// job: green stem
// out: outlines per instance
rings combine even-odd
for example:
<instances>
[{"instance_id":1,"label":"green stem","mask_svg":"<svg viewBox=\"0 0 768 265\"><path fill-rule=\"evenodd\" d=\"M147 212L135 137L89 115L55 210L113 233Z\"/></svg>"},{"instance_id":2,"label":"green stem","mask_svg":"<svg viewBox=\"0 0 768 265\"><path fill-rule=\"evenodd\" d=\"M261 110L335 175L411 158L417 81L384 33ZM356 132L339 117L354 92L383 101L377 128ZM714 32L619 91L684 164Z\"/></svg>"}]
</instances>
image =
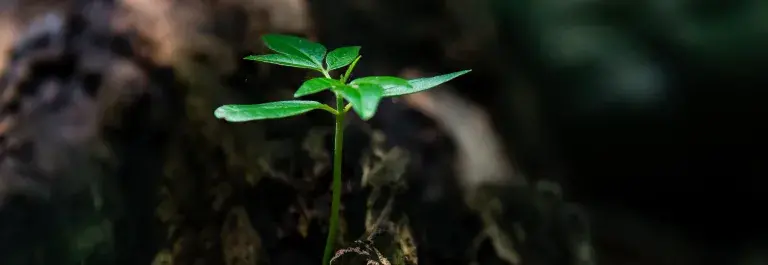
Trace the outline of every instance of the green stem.
<instances>
[{"instance_id":1,"label":"green stem","mask_svg":"<svg viewBox=\"0 0 768 265\"><path fill-rule=\"evenodd\" d=\"M361 56L357 56L355 60L348 66L347 70L343 76L342 77L340 81L345 84L350 76L352 71L355 67L358 61L360 60Z\"/></svg>"},{"instance_id":2,"label":"green stem","mask_svg":"<svg viewBox=\"0 0 768 265\"><path fill-rule=\"evenodd\" d=\"M323 260L323 265L328 265L330 261L333 251L339 224L339 212L341 201L341 191L342 187L341 178L342 153L343 139L343 126L345 113L344 111L344 100L338 93L336 96L337 103L336 110L338 114L336 114L335 130L333 172L331 213L327 240Z\"/></svg>"},{"instance_id":3,"label":"green stem","mask_svg":"<svg viewBox=\"0 0 768 265\"><path fill-rule=\"evenodd\" d=\"M339 114L336 109L333 108L325 104L324 103L321 107L321 109L327 111L332 114L334 115L338 115Z\"/></svg>"}]
</instances>

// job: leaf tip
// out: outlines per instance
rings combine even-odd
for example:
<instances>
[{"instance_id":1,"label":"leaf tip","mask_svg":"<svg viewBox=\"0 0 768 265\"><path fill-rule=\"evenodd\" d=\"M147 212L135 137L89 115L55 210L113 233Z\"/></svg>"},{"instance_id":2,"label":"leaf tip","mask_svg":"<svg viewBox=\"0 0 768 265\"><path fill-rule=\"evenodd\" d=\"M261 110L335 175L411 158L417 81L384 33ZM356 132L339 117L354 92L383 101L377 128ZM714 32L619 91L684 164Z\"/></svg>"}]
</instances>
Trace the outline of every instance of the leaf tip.
<instances>
[{"instance_id":1,"label":"leaf tip","mask_svg":"<svg viewBox=\"0 0 768 265\"><path fill-rule=\"evenodd\" d=\"M366 121L370 120L374 115L376 111L369 111L363 110L356 108L353 107L354 111L361 120Z\"/></svg>"},{"instance_id":2,"label":"leaf tip","mask_svg":"<svg viewBox=\"0 0 768 265\"><path fill-rule=\"evenodd\" d=\"M225 119L226 117L227 110L226 105L218 107L214 111L214 116L218 119Z\"/></svg>"},{"instance_id":3,"label":"leaf tip","mask_svg":"<svg viewBox=\"0 0 768 265\"><path fill-rule=\"evenodd\" d=\"M363 121L367 121L371 119L374 115L372 114L364 114L366 115L362 115L360 116Z\"/></svg>"}]
</instances>

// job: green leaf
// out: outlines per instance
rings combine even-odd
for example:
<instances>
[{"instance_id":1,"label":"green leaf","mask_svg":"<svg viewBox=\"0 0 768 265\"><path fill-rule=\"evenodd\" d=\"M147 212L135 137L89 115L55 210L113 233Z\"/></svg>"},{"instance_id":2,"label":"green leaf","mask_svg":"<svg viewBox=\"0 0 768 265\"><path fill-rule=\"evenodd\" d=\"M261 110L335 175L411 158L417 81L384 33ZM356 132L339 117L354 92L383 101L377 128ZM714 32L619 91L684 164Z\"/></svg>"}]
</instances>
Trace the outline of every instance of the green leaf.
<instances>
[{"instance_id":1,"label":"green leaf","mask_svg":"<svg viewBox=\"0 0 768 265\"><path fill-rule=\"evenodd\" d=\"M295 93L294 96L296 98L307 95L319 92L335 86L343 86L344 84L337 80L323 77L324 78L316 78L305 81Z\"/></svg>"},{"instance_id":2,"label":"green leaf","mask_svg":"<svg viewBox=\"0 0 768 265\"><path fill-rule=\"evenodd\" d=\"M373 84L354 84L333 88L338 92L348 101L349 101L353 108L363 120L367 120L374 116L383 94L383 89L381 86Z\"/></svg>"},{"instance_id":3,"label":"green leaf","mask_svg":"<svg viewBox=\"0 0 768 265\"><path fill-rule=\"evenodd\" d=\"M304 58L314 63L315 69L323 69L322 61L326 53L326 48L321 44L310 41L306 39L293 36L274 34L264 34L262 39L268 48L278 53L288 55Z\"/></svg>"},{"instance_id":4,"label":"green leaf","mask_svg":"<svg viewBox=\"0 0 768 265\"><path fill-rule=\"evenodd\" d=\"M385 91L388 90L396 89L396 87L402 87L398 89L409 89L412 87L407 80L401 78L390 76L371 76L367 77L364 77L356 79L350 82L350 84L373 84L381 86Z\"/></svg>"},{"instance_id":5,"label":"green leaf","mask_svg":"<svg viewBox=\"0 0 768 265\"><path fill-rule=\"evenodd\" d=\"M465 70L442 75L431 77L408 80L408 82L411 86L411 88L407 88L402 86L386 87L384 91L384 96L387 97L397 96L415 93L419 92L435 87L451 80L457 77L465 74L470 72L472 70Z\"/></svg>"},{"instance_id":6,"label":"green leaf","mask_svg":"<svg viewBox=\"0 0 768 265\"><path fill-rule=\"evenodd\" d=\"M250 60L268 63L292 67L300 68L318 70L317 66L312 62L304 58L291 55L279 54L269 54L265 55L251 55L243 58L246 60Z\"/></svg>"},{"instance_id":7,"label":"green leaf","mask_svg":"<svg viewBox=\"0 0 768 265\"><path fill-rule=\"evenodd\" d=\"M359 54L360 46L351 46L349 47L343 47L335 49L327 54L326 59L327 70L329 71L344 67L352 63Z\"/></svg>"},{"instance_id":8,"label":"green leaf","mask_svg":"<svg viewBox=\"0 0 768 265\"><path fill-rule=\"evenodd\" d=\"M292 101L282 101L250 105L225 105L218 108L214 111L215 117L232 122L242 122L256 120L282 118L302 114L312 110L324 108L324 104L314 101L304 101L294 100Z\"/></svg>"}]
</instances>

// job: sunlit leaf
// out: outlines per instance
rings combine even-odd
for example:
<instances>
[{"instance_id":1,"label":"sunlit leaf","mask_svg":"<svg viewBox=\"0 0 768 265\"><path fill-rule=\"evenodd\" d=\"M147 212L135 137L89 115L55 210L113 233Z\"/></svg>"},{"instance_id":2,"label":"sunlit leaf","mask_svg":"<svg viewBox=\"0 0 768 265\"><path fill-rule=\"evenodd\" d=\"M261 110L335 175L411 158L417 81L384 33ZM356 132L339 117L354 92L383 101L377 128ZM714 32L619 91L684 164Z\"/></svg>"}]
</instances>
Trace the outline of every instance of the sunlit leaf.
<instances>
[{"instance_id":1,"label":"sunlit leaf","mask_svg":"<svg viewBox=\"0 0 768 265\"><path fill-rule=\"evenodd\" d=\"M370 119L375 113L383 94L383 89L381 86L373 84L356 84L352 85L347 85L339 87L335 87L334 90L339 92L347 101L349 101L356 113L364 120Z\"/></svg>"},{"instance_id":2,"label":"sunlit leaf","mask_svg":"<svg viewBox=\"0 0 768 265\"><path fill-rule=\"evenodd\" d=\"M382 87L385 91L390 90L400 90L411 89L411 84L406 80L401 78L390 76L370 76L356 79L350 82L350 84L374 84Z\"/></svg>"},{"instance_id":3,"label":"sunlit leaf","mask_svg":"<svg viewBox=\"0 0 768 265\"><path fill-rule=\"evenodd\" d=\"M359 54L360 46L351 46L349 47L343 47L335 49L328 53L326 57L326 63L328 71L337 69L348 65L353 62L358 55Z\"/></svg>"},{"instance_id":4,"label":"sunlit leaf","mask_svg":"<svg viewBox=\"0 0 768 265\"><path fill-rule=\"evenodd\" d=\"M316 69L323 69L322 62L326 52L326 48L322 45L303 38L292 36L276 34L264 34L262 39L268 48L278 53L288 55L304 58L312 62Z\"/></svg>"},{"instance_id":5,"label":"sunlit leaf","mask_svg":"<svg viewBox=\"0 0 768 265\"><path fill-rule=\"evenodd\" d=\"M291 101L282 101L259 104L247 105L225 105L218 108L214 111L215 117L232 122L242 122L254 120L281 118L302 114L312 110L324 108L324 104L314 101L304 101L295 100Z\"/></svg>"},{"instance_id":6,"label":"sunlit leaf","mask_svg":"<svg viewBox=\"0 0 768 265\"><path fill-rule=\"evenodd\" d=\"M291 55L279 54L269 54L265 55L251 55L243 58L246 60L250 60L268 63L292 67L300 68L318 70L317 66L312 62L305 58Z\"/></svg>"},{"instance_id":7,"label":"sunlit leaf","mask_svg":"<svg viewBox=\"0 0 768 265\"><path fill-rule=\"evenodd\" d=\"M299 97L319 92L330 88L334 86L343 86L344 84L337 80L323 77L324 78L316 78L305 81L295 93L293 97Z\"/></svg>"},{"instance_id":8,"label":"sunlit leaf","mask_svg":"<svg viewBox=\"0 0 768 265\"><path fill-rule=\"evenodd\" d=\"M411 88L400 86L384 87L384 96L387 97L397 96L415 93L423 91L435 87L451 80L457 77L465 74L470 72L472 70L465 70L456 72L432 77L413 79L407 81L411 86Z\"/></svg>"}]
</instances>

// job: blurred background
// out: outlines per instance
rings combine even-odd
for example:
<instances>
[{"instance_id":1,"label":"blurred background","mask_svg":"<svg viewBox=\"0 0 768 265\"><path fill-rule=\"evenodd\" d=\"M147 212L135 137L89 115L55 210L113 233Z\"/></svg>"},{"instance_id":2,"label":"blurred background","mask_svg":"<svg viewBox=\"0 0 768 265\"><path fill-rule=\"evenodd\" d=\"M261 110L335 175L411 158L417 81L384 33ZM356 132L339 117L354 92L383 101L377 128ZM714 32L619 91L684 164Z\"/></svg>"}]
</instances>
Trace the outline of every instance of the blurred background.
<instances>
[{"instance_id":1,"label":"blurred background","mask_svg":"<svg viewBox=\"0 0 768 265\"><path fill-rule=\"evenodd\" d=\"M241 60L246 55L268 53L259 36L270 32L301 36L333 48L360 44L362 57L354 75L393 75L412 79L473 68L472 72L430 91L382 102L377 116L366 123L350 115L345 138L343 216L339 247L354 246L374 232L374 244L395 264L522 264L527 265L664 264L768 264L768 230L765 217L767 165L762 92L768 83L764 70L768 57L768 1L751 0L710 1L676 0L613 1L583 0L0 0L0 265L170 264L285 265L320 264L325 241L330 198L331 117L313 112L289 119L233 124L214 119L213 110L220 105L256 103L290 98L296 87L314 75L305 71ZM341 264L366 264L353 254ZM313 95L311 99L332 103L330 95Z\"/></svg>"}]
</instances>

